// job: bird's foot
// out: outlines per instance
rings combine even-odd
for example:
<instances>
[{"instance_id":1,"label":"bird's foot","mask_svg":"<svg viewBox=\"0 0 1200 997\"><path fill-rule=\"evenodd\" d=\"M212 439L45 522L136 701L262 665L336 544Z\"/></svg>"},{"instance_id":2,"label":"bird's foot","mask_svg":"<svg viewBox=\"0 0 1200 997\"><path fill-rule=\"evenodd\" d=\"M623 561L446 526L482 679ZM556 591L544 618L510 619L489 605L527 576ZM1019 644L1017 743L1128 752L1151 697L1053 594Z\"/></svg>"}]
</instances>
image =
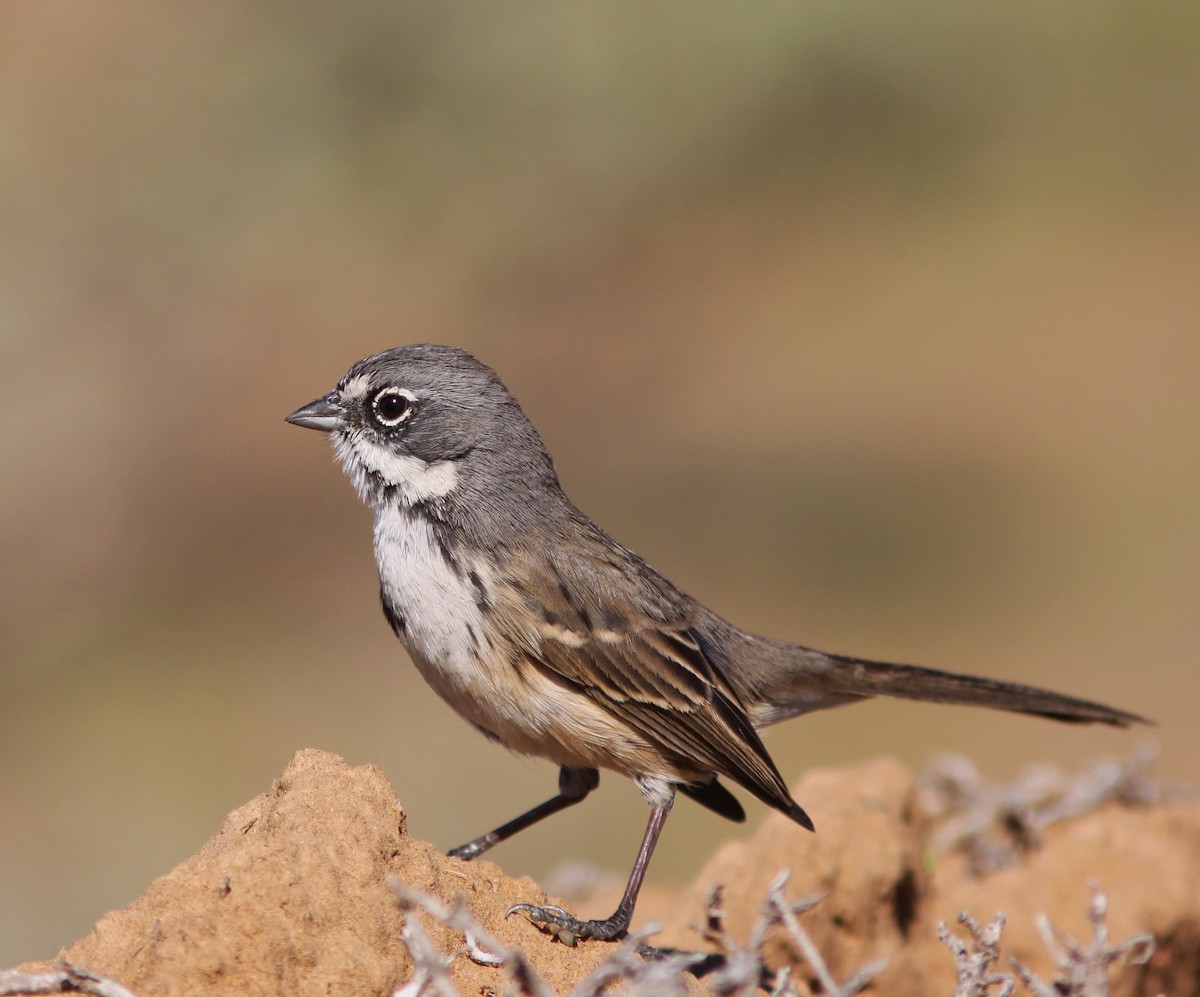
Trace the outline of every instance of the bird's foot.
<instances>
[{"instance_id":1,"label":"bird's foot","mask_svg":"<svg viewBox=\"0 0 1200 997\"><path fill-rule=\"evenodd\" d=\"M460 846L458 846L447 851L447 856L465 861L470 861L475 858L485 850L476 840Z\"/></svg>"},{"instance_id":2,"label":"bird's foot","mask_svg":"<svg viewBox=\"0 0 1200 997\"><path fill-rule=\"evenodd\" d=\"M495 832L490 832L471 841L448 850L447 856L465 861L471 861L488 850L504 838Z\"/></svg>"},{"instance_id":3,"label":"bird's foot","mask_svg":"<svg viewBox=\"0 0 1200 997\"><path fill-rule=\"evenodd\" d=\"M584 921L576 918L557 905L536 906L528 904L517 904L506 911L506 918L516 912L524 913L534 925L560 942L572 947L580 940L594 940L607 941L619 938L627 933L630 916L619 910L607 919Z\"/></svg>"}]
</instances>

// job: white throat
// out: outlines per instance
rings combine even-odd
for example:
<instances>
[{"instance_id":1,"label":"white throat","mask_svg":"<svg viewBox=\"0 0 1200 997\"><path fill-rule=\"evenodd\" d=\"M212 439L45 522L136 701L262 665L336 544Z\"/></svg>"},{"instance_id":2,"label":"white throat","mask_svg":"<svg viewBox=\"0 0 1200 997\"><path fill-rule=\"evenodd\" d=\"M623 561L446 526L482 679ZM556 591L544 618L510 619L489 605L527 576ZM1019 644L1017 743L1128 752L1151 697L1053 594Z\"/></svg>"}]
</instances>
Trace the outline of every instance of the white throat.
<instances>
[{"instance_id":1,"label":"white throat","mask_svg":"<svg viewBox=\"0 0 1200 997\"><path fill-rule=\"evenodd\" d=\"M414 456L399 454L367 439L359 433L334 433L332 440L337 457L345 469L361 499L373 505L382 485L392 488L402 504L408 508L448 495L456 489L458 482L457 466L451 461L428 462Z\"/></svg>"}]
</instances>

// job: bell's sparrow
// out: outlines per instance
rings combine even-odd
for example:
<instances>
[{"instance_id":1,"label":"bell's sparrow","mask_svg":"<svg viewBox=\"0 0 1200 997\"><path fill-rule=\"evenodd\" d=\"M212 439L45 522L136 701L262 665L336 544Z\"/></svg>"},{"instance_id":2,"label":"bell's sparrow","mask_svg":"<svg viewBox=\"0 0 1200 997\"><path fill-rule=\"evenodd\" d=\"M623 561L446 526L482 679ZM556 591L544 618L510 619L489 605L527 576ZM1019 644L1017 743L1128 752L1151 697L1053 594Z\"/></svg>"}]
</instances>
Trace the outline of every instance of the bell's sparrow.
<instances>
[{"instance_id":1,"label":"bell's sparrow","mask_svg":"<svg viewBox=\"0 0 1200 997\"><path fill-rule=\"evenodd\" d=\"M790 793L757 730L787 718L876 696L987 706L1066 721L1129 725L1143 718L1104 705L1003 681L826 653L743 631L695 601L581 513L564 494L542 439L495 372L461 349L417 344L387 351L355 363L332 391L286 417L289 423L330 433L337 457L374 516L374 543L384 614L424 678L449 705L483 734L517 752L544 757L561 766L557 796L448 854L468 861L537 821L581 801L597 786L601 767L633 778L651 808L650 821L618 910L604 920L580 921L558 907L514 907L562 937L614 939L627 931L642 880L677 790L730 820L743 821L744 809L717 778L725 776L808 830L814 825Z\"/></svg>"}]
</instances>

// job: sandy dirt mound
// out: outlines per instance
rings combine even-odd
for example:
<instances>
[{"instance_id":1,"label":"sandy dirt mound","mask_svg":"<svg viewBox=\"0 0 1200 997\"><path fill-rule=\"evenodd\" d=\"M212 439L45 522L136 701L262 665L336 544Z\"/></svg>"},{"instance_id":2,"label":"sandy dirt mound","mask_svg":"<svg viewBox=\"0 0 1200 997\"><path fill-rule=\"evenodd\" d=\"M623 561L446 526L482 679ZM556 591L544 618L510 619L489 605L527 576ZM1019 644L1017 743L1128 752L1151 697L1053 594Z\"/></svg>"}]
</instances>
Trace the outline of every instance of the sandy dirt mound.
<instances>
[{"instance_id":1,"label":"sandy dirt mound","mask_svg":"<svg viewBox=\"0 0 1200 997\"><path fill-rule=\"evenodd\" d=\"M386 995L412 977L413 963L400 937L403 921L388 876L447 903L458 897L504 946L519 949L556 992L565 993L615 950L598 942L568 948L539 933L523 918L502 916L513 903L550 900L531 879L512 880L491 863L455 861L406 833L406 818L386 777L374 766L350 767L335 755L308 750L299 752L270 790L232 813L199 852L153 883L128 909L107 913L89 936L63 949L58 958L118 980L141 997L176 995ZM1159 945L1148 964L1115 972L1112 994L1200 994L1200 805L1173 801L1143 808L1107 807L1047 830L1043 841L1016 864L978 879L958 857L933 860L928 846L930 819L922 814L910 771L886 760L855 769L811 774L795 792L819 819L816 836L772 815L752 838L719 849L689 890L665 911L660 941L695 948L709 886L725 883L726 926L734 939L745 939L771 880L784 868L792 870L787 895L826 894L802 921L839 979L880 955L890 960L876 991L900 996L953 993L954 959L936 937L936 924L966 910L984 922L1001 908L1009 918L1000 949L1016 955L1049 980L1055 971L1034 927L1040 913L1076 937L1087 939L1088 882L1096 880L1109 896L1112 939L1149 930ZM463 995L505 992L505 974L461 955L463 936L426 917L428 932L441 953L459 953L450 964L454 984ZM780 933L762 949L769 965L793 964L800 987L812 975Z\"/></svg>"},{"instance_id":2,"label":"sandy dirt mound","mask_svg":"<svg viewBox=\"0 0 1200 997\"><path fill-rule=\"evenodd\" d=\"M506 945L525 947L536 970L552 985L563 990L605 957L601 945L571 950L552 944L518 916L505 921L503 914L514 902L546 903L546 894L529 878L514 880L486 860L466 863L446 858L431 844L408 836L404 813L386 777L373 765L350 767L338 756L314 750L299 751L271 789L230 814L217 834L193 856L153 883L129 908L104 915L90 935L60 952L59 958L118 980L143 997L200 994L246 997L270 994L309 995L388 994L411 975L412 964L399 939L402 915L384 879L392 874L412 887L447 901L462 895L471 911ZM459 958L452 970L462 993L480 994L500 979L499 971ZM430 934L444 952L461 946L462 938L429 921Z\"/></svg>"},{"instance_id":3,"label":"sandy dirt mound","mask_svg":"<svg viewBox=\"0 0 1200 997\"><path fill-rule=\"evenodd\" d=\"M1045 830L1040 843L1015 864L982 877L972 875L963 856L933 857L928 846L930 822L920 811L913 774L894 761L881 761L852 769L811 773L793 792L810 813L821 815L815 836L773 813L749 841L729 843L717 852L665 924L663 938L683 943L689 925L699 922L711 883L729 883L725 902L731 934L744 936L758 912L767 885L781 868L792 869L788 895L825 894L820 904L804 915L803 922L838 979L844 979L875 955L887 957L890 965L877 979L880 991L896 997L954 993L955 967L949 951L936 935L939 921L965 935L955 922L962 910L984 923L1003 910L1007 919L1000 950L1019 959L1048 981L1056 970L1035 925L1040 914L1081 942L1089 940L1089 883L1096 882L1109 899L1108 930L1114 943L1140 932L1152 932L1159 945L1148 965L1113 971L1111 995L1200 994L1200 805L1174 800L1143 808L1109 806ZM799 962L787 941L778 933L764 950L771 966ZM1011 970L1005 958L996 971Z\"/></svg>"}]
</instances>

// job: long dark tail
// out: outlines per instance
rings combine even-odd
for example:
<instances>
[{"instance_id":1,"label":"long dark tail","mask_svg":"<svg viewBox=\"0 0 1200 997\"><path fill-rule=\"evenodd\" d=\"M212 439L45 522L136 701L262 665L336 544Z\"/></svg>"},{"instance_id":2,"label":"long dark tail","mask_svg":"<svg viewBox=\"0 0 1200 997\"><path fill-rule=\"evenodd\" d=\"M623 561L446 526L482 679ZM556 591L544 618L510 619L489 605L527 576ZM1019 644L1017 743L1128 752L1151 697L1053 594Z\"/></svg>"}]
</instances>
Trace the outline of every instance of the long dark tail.
<instances>
[{"instance_id":1,"label":"long dark tail","mask_svg":"<svg viewBox=\"0 0 1200 997\"><path fill-rule=\"evenodd\" d=\"M1102 704L1027 685L909 665L883 663L842 656L833 656L849 689L868 690L870 695L886 696L936 702L983 706L1044 717L1065 722L1096 722L1122 727L1149 722L1138 715Z\"/></svg>"},{"instance_id":2,"label":"long dark tail","mask_svg":"<svg viewBox=\"0 0 1200 997\"><path fill-rule=\"evenodd\" d=\"M755 720L760 726L817 709L843 704L859 699L881 696L929 702L982 706L1076 723L1102 723L1120 727L1151 722L1141 716L1099 703L1027 685L909 665L887 663L825 653L779 642L772 650L776 664L766 688L758 688L759 703L769 703ZM790 659L785 666L780 660L786 655Z\"/></svg>"}]
</instances>

